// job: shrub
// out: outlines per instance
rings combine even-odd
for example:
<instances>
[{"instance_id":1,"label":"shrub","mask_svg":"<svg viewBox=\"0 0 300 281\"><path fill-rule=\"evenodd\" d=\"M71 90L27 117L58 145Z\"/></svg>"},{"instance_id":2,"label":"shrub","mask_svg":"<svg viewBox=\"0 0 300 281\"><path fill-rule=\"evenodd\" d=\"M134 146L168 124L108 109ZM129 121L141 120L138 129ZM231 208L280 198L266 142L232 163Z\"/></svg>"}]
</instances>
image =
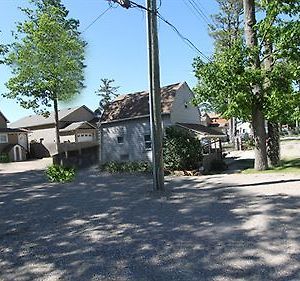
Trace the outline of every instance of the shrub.
<instances>
[{"instance_id":1,"label":"shrub","mask_svg":"<svg viewBox=\"0 0 300 281\"><path fill-rule=\"evenodd\" d=\"M191 133L185 130L174 127L168 127L166 130L166 135L164 141L164 164L166 169L171 171L178 170L190 170L199 168L202 158L201 145L199 140L194 137Z\"/></svg>"},{"instance_id":2,"label":"shrub","mask_svg":"<svg viewBox=\"0 0 300 281\"><path fill-rule=\"evenodd\" d=\"M129 173L138 172L150 172L151 170L151 166L149 162L141 162L133 161L121 162L111 161L113 162L108 162L106 163L101 166L101 170L104 171L111 173L125 172Z\"/></svg>"},{"instance_id":3,"label":"shrub","mask_svg":"<svg viewBox=\"0 0 300 281\"><path fill-rule=\"evenodd\" d=\"M9 158L8 154L6 154L2 153L1 155L0 153L0 163L6 163L10 162L9 159Z\"/></svg>"},{"instance_id":4,"label":"shrub","mask_svg":"<svg viewBox=\"0 0 300 281\"><path fill-rule=\"evenodd\" d=\"M47 168L46 172L45 172L47 177L50 182L70 182L74 179L76 174L74 169L58 165L52 165Z\"/></svg>"}]
</instances>

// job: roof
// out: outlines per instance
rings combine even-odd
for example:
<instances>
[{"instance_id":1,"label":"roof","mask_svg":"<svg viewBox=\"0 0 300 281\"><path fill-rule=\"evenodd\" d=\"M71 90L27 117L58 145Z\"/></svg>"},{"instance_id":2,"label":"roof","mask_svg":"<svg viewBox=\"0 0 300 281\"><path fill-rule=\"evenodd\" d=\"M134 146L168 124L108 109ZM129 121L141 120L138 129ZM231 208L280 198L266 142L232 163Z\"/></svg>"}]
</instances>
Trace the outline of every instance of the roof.
<instances>
[{"instance_id":1,"label":"roof","mask_svg":"<svg viewBox=\"0 0 300 281\"><path fill-rule=\"evenodd\" d=\"M52 113L51 111L49 117L44 117L44 116L40 114L36 115L30 115L20 119L15 122L9 124L9 127L14 128L29 128L31 127L44 125L55 124L55 117L54 110ZM89 111L93 112L92 111L84 105L78 107L70 108L60 109L58 113L60 121L70 114L74 112L80 108L83 107Z\"/></svg>"},{"instance_id":2,"label":"roof","mask_svg":"<svg viewBox=\"0 0 300 281\"><path fill-rule=\"evenodd\" d=\"M149 116L149 91L141 91L143 92L138 92L124 95L117 97L114 101L110 103L104 111L101 117L101 122L108 122L139 117ZM161 112L166 114L170 113L173 101L175 97L176 91L180 88L183 83L176 83L161 88L161 105L162 109Z\"/></svg>"},{"instance_id":3,"label":"roof","mask_svg":"<svg viewBox=\"0 0 300 281\"><path fill-rule=\"evenodd\" d=\"M27 150L21 145L16 143L14 144L9 144L2 149L2 153L9 153L15 146L19 146L24 149Z\"/></svg>"},{"instance_id":4,"label":"roof","mask_svg":"<svg viewBox=\"0 0 300 281\"><path fill-rule=\"evenodd\" d=\"M86 121L83 121L79 122L75 122L62 129L60 129L60 132L67 132L76 130L81 128L82 127L84 126L82 125L87 125L93 129L95 129L95 126L94 126L88 122Z\"/></svg>"},{"instance_id":5,"label":"roof","mask_svg":"<svg viewBox=\"0 0 300 281\"><path fill-rule=\"evenodd\" d=\"M0 116L2 116L8 124L9 121L1 111L0 112Z\"/></svg>"},{"instance_id":6,"label":"roof","mask_svg":"<svg viewBox=\"0 0 300 281\"><path fill-rule=\"evenodd\" d=\"M0 128L0 133L27 133L27 130L22 129L6 128Z\"/></svg>"},{"instance_id":7,"label":"roof","mask_svg":"<svg viewBox=\"0 0 300 281\"><path fill-rule=\"evenodd\" d=\"M212 128L199 124L180 123L175 124L185 128L193 131L197 133L199 133L207 137L226 137L226 135L221 132L218 131Z\"/></svg>"}]
</instances>

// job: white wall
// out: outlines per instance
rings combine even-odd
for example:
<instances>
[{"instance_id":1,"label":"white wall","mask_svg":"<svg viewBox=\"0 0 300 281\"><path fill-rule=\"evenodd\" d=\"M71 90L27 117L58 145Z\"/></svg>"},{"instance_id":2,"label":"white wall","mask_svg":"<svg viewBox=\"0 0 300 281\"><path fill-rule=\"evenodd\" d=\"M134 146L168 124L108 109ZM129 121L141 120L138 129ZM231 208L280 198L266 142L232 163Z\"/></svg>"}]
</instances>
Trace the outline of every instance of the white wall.
<instances>
[{"instance_id":1,"label":"white wall","mask_svg":"<svg viewBox=\"0 0 300 281\"><path fill-rule=\"evenodd\" d=\"M171 121L173 124L178 123L183 123L200 124L200 114L199 109L191 104L191 102L193 98L194 97L192 92L185 82L177 91L172 107L171 112Z\"/></svg>"}]
</instances>

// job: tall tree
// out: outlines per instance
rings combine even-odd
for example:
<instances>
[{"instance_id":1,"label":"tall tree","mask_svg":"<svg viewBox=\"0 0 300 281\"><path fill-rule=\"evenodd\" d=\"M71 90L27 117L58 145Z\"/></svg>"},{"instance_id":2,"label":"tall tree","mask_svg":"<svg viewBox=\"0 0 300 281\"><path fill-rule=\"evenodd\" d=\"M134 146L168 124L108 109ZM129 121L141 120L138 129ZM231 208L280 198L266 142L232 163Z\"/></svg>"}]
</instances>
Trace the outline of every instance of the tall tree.
<instances>
[{"instance_id":1,"label":"tall tree","mask_svg":"<svg viewBox=\"0 0 300 281\"><path fill-rule=\"evenodd\" d=\"M264 134L264 123L261 117L259 127L256 120L258 116L264 116L269 120L269 124L285 121L287 116L299 115L299 95L295 94L293 83L299 77L299 1L274 1L260 0L260 11L268 11L265 18L255 25L254 1L247 2L248 16L245 24L247 40L247 47L242 37L235 42L231 48L216 49L212 62L206 63L197 58L194 63L195 74L199 82L196 88L198 102L209 101L224 115L230 117L235 116L247 120L252 120L255 135L260 135L256 139L256 151L262 150L258 153L265 161ZM268 142L269 149L274 155L278 153L274 160L279 160L279 142ZM273 129L269 126L269 135L276 135ZM265 165L256 165L256 169L263 169ZM250 9L253 14L248 14Z\"/></svg>"},{"instance_id":2,"label":"tall tree","mask_svg":"<svg viewBox=\"0 0 300 281\"><path fill-rule=\"evenodd\" d=\"M242 17L243 13L243 4L242 0L216 0L219 6L220 12L211 16L213 23L209 25L210 34L213 39L214 37L214 44L216 49L221 49L228 48L232 47L234 43L242 34L242 29L241 29L243 21Z\"/></svg>"},{"instance_id":3,"label":"tall tree","mask_svg":"<svg viewBox=\"0 0 300 281\"><path fill-rule=\"evenodd\" d=\"M213 23L209 25L210 35L214 40L215 51L221 51L233 47L237 40L241 40L240 39L242 35L243 15L243 4L242 0L217 0L219 8L219 12L211 16ZM236 119L234 116L229 119L229 138L232 143L235 143L236 129Z\"/></svg>"},{"instance_id":4,"label":"tall tree","mask_svg":"<svg viewBox=\"0 0 300 281\"><path fill-rule=\"evenodd\" d=\"M116 81L113 79L102 78L100 84L99 89L94 92L99 96L100 96L99 106L97 110L96 111L97 114L100 115L102 114L105 108L114 98L118 96L117 92L119 88L119 86L115 86L111 85Z\"/></svg>"},{"instance_id":5,"label":"tall tree","mask_svg":"<svg viewBox=\"0 0 300 281\"><path fill-rule=\"evenodd\" d=\"M254 152L255 154L255 161L254 168L257 170L263 170L267 169L268 165L267 161L266 144L265 118L263 112L264 101L263 100L263 91L261 83L257 82L258 83L252 83L251 88L253 96L251 110L252 108L251 116L255 146ZM258 50L258 44L257 33L255 27L256 22L255 9L255 4L254 0L243 0L244 12L244 22L246 45L249 49L251 53L249 57L251 66L254 72L260 70L261 66Z\"/></svg>"},{"instance_id":6,"label":"tall tree","mask_svg":"<svg viewBox=\"0 0 300 281\"><path fill-rule=\"evenodd\" d=\"M78 30L79 25L79 21L68 17L68 11L63 5L60 0L32 0L35 9L23 8L21 9L27 17L25 21L17 24L15 42L10 49L7 59L9 65L11 66L13 75L6 84L8 91L4 96L8 98L15 99L22 107L33 109L36 113L40 113L46 116L49 114L48 108L53 106L55 114L56 134L57 147L59 152L60 146L58 104L59 101L68 101L81 91L83 87L84 51L86 43L80 38L80 34Z\"/></svg>"}]
</instances>

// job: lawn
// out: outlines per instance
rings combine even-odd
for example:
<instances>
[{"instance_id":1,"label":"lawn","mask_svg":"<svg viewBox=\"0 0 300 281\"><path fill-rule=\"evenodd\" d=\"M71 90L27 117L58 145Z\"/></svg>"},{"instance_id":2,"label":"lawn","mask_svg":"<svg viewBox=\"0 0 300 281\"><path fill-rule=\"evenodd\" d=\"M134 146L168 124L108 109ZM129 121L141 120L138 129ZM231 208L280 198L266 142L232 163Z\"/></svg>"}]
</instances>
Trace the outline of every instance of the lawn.
<instances>
[{"instance_id":1,"label":"lawn","mask_svg":"<svg viewBox=\"0 0 300 281\"><path fill-rule=\"evenodd\" d=\"M300 158L297 158L293 159L285 159L281 160L281 162L280 166L272 168L270 168L264 171L256 171L256 170L251 168L245 169L245 170L241 172L245 174L260 173L300 173Z\"/></svg>"}]
</instances>

